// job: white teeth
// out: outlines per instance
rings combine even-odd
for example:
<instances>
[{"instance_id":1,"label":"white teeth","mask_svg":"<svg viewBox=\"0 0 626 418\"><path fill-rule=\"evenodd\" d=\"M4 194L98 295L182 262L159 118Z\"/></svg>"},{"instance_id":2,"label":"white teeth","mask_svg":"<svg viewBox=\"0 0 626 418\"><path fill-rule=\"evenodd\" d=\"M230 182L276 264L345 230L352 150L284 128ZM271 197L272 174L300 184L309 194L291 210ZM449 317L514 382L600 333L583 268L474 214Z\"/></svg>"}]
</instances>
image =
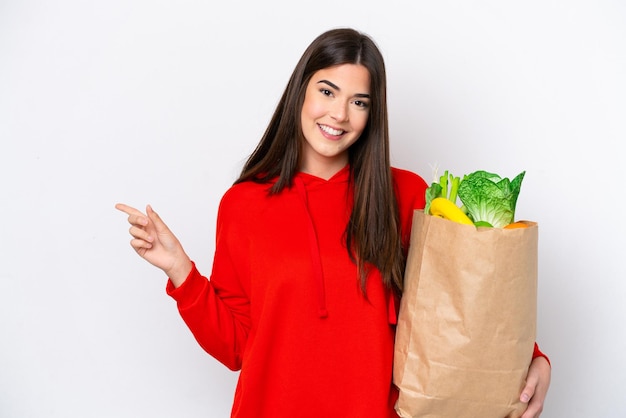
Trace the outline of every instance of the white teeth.
<instances>
[{"instance_id":1,"label":"white teeth","mask_svg":"<svg viewBox=\"0 0 626 418\"><path fill-rule=\"evenodd\" d=\"M331 135L338 136L343 134L345 132L342 130L337 130L325 125L320 125L320 128L325 132Z\"/></svg>"}]
</instances>

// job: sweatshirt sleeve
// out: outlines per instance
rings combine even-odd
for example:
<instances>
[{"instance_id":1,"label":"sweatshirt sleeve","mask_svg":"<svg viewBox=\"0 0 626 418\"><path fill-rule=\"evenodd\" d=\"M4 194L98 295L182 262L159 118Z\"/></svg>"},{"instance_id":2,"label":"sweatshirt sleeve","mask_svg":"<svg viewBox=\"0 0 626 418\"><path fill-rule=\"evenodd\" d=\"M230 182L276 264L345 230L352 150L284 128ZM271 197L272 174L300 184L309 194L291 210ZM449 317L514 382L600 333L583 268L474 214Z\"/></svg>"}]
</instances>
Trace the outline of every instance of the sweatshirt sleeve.
<instances>
[{"instance_id":1,"label":"sweatshirt sleeve","mask_svg":"<svg viewBox=\"0 0 626 418\"><path fill-rule=\"evenodd\" d=\"M237 214L232 213L224 204L223 198L218 214L215 255L213 261L213 268L210 280L198 271L195 264L185 281L176 289L169 279L165 291L176 301L179 313L201 347L216 359L232 370L240 370L242 361L242 356L247 340L250 327L250 306L248 293L242 284L240 267L234 262L233 253L241 242L235 239L240 236L237 232L241 227Z\"/></svg>"},{"instance_id":2,"label":"sweatshirt sleeve","mask_svg":"<svg viewBox=\"0 0 626 418\"><path fill-rule=\"evenodd\" d=\"M208 353L232 370L239 370L241 366L241 352L247 338L247 328L242 321L238 321L234 312L234 307L228 305L219 295L212 283L198 271L194 263L193 267L184 283L176 289L169 279L165 290L177 303L179 313L201 347Z\"/></svg>"}]
</instances>

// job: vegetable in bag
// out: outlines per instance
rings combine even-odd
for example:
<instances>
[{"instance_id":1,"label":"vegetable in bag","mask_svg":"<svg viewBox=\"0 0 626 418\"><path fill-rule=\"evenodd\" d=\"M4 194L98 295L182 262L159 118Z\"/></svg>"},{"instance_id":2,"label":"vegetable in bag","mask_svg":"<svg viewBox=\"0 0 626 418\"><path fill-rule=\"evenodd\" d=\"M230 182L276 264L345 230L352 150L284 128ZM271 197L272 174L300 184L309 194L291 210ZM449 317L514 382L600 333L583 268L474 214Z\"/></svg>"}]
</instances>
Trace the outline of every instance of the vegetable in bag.
<instances>
[{"instance_id":1,"label":"vegetable in bag","mask_svg":"<svg viewBox=\"0 0 626 418\"><path fill-rule=\"evenodd\" d=\"M451 174L447 171L440 177L439 182L435 182L426 190L426 201L425 212L461 223L469 224L468 220L476 226L482 226L502 228L515 222L515 209L525 171L521 172L512 180L501 177L494 173L480 170L464 176L462 180L458 177ZM456 203L457 195L462 204L460 208Z\"/></svg>"}]
</instances>

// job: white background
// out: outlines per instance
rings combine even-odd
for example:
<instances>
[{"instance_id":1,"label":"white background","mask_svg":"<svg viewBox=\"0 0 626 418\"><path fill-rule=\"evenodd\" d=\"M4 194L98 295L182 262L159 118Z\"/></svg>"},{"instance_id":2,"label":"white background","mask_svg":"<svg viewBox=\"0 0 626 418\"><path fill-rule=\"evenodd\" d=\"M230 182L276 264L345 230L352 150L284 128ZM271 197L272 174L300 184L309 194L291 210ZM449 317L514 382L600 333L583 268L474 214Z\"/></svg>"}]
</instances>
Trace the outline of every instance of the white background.
<instances>
[{"instance_id":1,"label":"white background","mask_svg":"<svg viewBox=\"0 0 626 418\"><path fill-rule=\"evenodd\" d=\"M217 202L261 136L296 61L314 36L332 27L351 26L369 34L378 42L387 62L393 164L417 172L430 181L434 164L460 175L480 168L511 177L526 169L517 215L540 223L539 343L553 361L553 380L543 417L626 417L626 291L623 146L626 135L626 3L620 0L442 1L258 1L130 0L86 1L0 0L0 417L38 417L228 417L237 376L203 353L178 316L174 302L165 295L163 274L140 259L130 248L125 216L112 207L119 201L141 207L150 202L177 234L203 273L211 268Z\"/></svg>"}]
</instances>

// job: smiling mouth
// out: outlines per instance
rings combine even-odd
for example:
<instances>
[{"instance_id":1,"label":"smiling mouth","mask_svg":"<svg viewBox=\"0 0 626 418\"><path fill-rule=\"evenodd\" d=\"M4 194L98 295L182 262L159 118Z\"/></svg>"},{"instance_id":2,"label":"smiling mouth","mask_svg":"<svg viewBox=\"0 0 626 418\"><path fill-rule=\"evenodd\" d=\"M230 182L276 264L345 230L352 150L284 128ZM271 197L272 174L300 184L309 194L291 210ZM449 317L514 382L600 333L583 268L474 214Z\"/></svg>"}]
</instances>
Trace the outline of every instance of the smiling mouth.
<instances>
[{"instance_id":1,"label":"smiling mouth","mask_svg":"<svg viewBox=\"0 0 626 418\"><path fill-rule=\"evenodd\" d=\"M339 136L345 133L345 131L343 130L338 130L330 127L326 125L319 125L320 129L324 132L330 135L335 136Z\"/></svg>"}]
</instances>

